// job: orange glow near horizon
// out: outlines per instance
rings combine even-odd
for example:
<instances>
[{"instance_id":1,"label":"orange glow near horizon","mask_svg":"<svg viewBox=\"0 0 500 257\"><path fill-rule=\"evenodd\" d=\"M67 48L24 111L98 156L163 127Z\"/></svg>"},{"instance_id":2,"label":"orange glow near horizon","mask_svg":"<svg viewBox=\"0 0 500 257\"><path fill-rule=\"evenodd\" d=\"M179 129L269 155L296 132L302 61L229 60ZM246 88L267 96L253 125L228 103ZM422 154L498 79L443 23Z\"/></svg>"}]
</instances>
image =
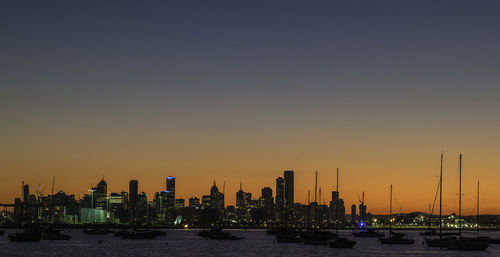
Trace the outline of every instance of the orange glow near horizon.
<instances>
[{"instance_id":1,"label":"orange glow near horizon","mask_svg":"<svg viewBox=\"0 0 500 257\"><path fill-rule=\"evenodd\" d=\"M252 193L252 198L258 198L262 187L271 187L275 195L275 179L287 169L295 170L295 202L306 203L308 190L313 194L315 169L319 171L318 188L322 188L322 200L328 204L331 199L331 191L335 190L336 167L340 167L340 193L345 202L346 213L350 213L350 205L359 204L358 197L365 192L368 211L374 214L388 213L389 185L394 185L394 211L399 212L428 211L436 193L439 171L439 151L429 155L430 149L399 148L387 141L387 147L378 149L347 147L327 147L320 151L318 145L311 144L293 148L274 146L261 151L258 143L241 149L220 145L211 147L200 145L191 148L173 147L164 152L138 147L125 147L118 151L100 149L83 151L78 154L70 151L47 151L19 156L2 156L2 170L9 171L9 176L4 178L0 192L0 202L12 203L15 197L20 197L22 179L29 184L32 193L39 189L44 195L50 193L52 175L56 176L55 191L62 190L79 198L88 192L88 187L96 185L103 175L108 184L108 192L128 191L128 180L139 179L139 191L146 191L151 201L155 193L165 189L165 176L176 176L176 198L187 198L207 194L215 178L220 191L226 181L226 205L235 205L235 193L239 188L239 181L243 181L243 190ZM481 180L481 214L500 214L498 203L500 199L495 167L500 167L499 161L483 152L477 153L465 153L463 168L463 213L467 215L475 213L477 179ZM458 152L445 152L443 197L444 213L458 212Z\"/></svg>"}]
</instances>

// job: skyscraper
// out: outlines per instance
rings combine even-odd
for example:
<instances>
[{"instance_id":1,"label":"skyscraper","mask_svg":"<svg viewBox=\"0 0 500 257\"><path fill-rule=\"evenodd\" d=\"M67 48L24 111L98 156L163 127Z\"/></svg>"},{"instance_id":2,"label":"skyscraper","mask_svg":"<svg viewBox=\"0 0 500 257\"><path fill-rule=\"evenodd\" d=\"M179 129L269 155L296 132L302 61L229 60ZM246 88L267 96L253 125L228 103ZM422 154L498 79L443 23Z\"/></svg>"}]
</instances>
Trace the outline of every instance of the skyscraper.
<instances>
[{"instance_id":1,"label":"skyscraper","mask_svg":"<svg viewBox=\"0 0 500 257\"><path fill-rule=\"evenodd\" d=\"M165 191L167 196L166 203L166 207L170 209L175 207L175 177L171 176L170 176L166 178L166 191Z\"/></svg>"},{"instance_id":2,"label":"skyscraper","mask_svg":"<svg viewBox=\"0 0 500 257\"><path fill-rule=\"evenodd\" d=\"M216 185L215 181L214 179L214 183L210 191L210 195L212 203L211 202L211 207L215 209L223 210L224 208L224 194L220 192Z\"/></svg>"},{"instance_id":3,"label":"skyscraper","mask_svg":"<svg viewBox=\"0 0 500 257\"><path fill-rule=\"evenodd\" d=\"M242 184L240 181L240 189L236 194L236 207L239 208L243 208L245 205L245 193L242 189Z\"/></svg>"},{"instance_id":4,"label":"skyscraper","mask_svg":"<svg viewBox=\"0 0 500 257\"><path fill-rule=\"evenodd\" d=\"M107 205L107 184L103 177L102 179L97 185L94 189L94 207L105 209Z\"/></svg>"},{"instance_id":5,"label":"skyscraper","mask_svg":"<svg viewBox=\"0 0 500 257\"><path fill-rule=\"evenodd\" d=\"M284 191L285 198L284 199L284 204L286 207L293 206L294 202L294 173L292 170L291 170L284 171L285 188Z\"/></svg>"},{"instance_id":6,"label":"skyscraper","mask_svg":"<svg viewBox=\"0 0 500 257\"><path fill-rule=\"evenodd\" d=\"M339 192L337 191L332 191L332 200L330 203L330 213L331 213L330 217L331 217L330 221L333 222L343 222L345 218L345 208L343 199L339 198Z\"/></svg>"},{"instance_id":7,"label":"skyscraper","mask_svg":"<svg viewBox=\"0 0 500 257\"><path fill-rule=\"evenodd\" d=\"M284 198L285 192L284 181L283 177L278 177L276 180L276 198L275 200L276 208L281 209L284 207Z\"/></svg>"},{"instance_id":8,"label":"skyscraper","mask_svg":"<svg viewBox=\"0 0 500 257\"><path fill-rule=\"evenodd\" d=\"M351 209L351 221L354 223L356 219L356 205L354 204L352 204Z\"/></svg>"},{"instance_id":9,"label":"skyscraper","mask_svg":"<svg viewBox=\"0 0 500 257\"><path fill-rule=\"evenodd\" d=\"M272 207L274 198L273 200L273 198L272 189L269 187L263 187L261 191L261 197L264 201L264 204L267 209L273 208Z\"/></svg>"},{"instance_id":10,"label":"skyscraper","mask_svg":"<svg viewBox=\"0 0 500 257\"><path fill-rule=\"evenodd\" d=\"M129 203L131 212L132 220L133 221L135 222L137 208L138 192L138 180L130 180L129 185Z\"/></svg>"}]
</instances>

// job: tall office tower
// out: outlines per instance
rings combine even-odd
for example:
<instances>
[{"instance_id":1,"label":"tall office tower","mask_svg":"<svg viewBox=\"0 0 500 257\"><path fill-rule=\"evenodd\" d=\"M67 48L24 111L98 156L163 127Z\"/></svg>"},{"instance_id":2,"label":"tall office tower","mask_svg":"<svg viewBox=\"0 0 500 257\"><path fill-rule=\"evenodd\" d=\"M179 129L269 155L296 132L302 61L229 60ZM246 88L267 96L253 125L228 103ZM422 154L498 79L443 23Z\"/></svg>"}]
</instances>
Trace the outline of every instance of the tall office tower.
<instances>
[{"instance_id":1,"label":"tall office tower","mask_svg":"<svg viewBox=\"0 0 500 257\"><path fill-rule=\"evenodd\" d=\"M98 183L96 187L96 192L95 190L94 194L102 194L107 195L108 191L107 193L107 184L103 177L102 180Z\"/></svg>"},{"instance_id":2,"label":"tall office tower","mask_svg":"<svg viewBox=\"0 0 500 257\"><path fill-rule=\"evenodd\" d=\"M276 208L281 209L284 207L284 197L285 193L284 188L284 180L282 177L278 177L276 180L276 195L275 202Z\"/></svg>"},{"instance_id":3,"label":"tall office tower","mask_svg":"<svg viewBox=\"0 0 500 257\"><path fill-rule=\"evenodd\" d=\"M170 176L166 178L166 191L165 191L167 195L166 203L166 207L170 209L175 207L175 177L171 176Z\"/></svg>"},{"instance_id":4,"label":"tall office tower","mask_svg":"<svg viewBox=\"0 0 500 257\"><path fill-rule=\"evenodd\" d=\"M26 206L29 202L30 196L29 189L29 185L27 184L23 184L23 201Z\"/></svg>"},{"instance_id":5,"label":"tall office tower","mask_svg":"<svg viewBox=\"0 0 500 257\"><path fill-rule=\"evenodd\" d=\"M332 191L332 200L330 203L331 218L330 221L333 222L340 222L344 221L345 217L345 208L343 199L339 199L339 192L337 191Z\"/></svg>"},{"instance_id":6,"label":"tall office tower","mask_svg":"<svg viewBox=\"0 0 500 257\"><path fill-rule=\"evenodd\" d=\"M106 209L108 203L108 199L107 184L103 177L102 179L97 185L94 189L94 208L99 207L103 209Z\"/></svg>"},{"instance_id":7,"label":"tall office tower","mask_svg":"<svg viewBox=\"0 0 500 257\"><path fill-rule=\"evenodd\" d=\"M286 207L295 205L294 204L294 172L291 170L286 170L288 171L284 171L285 188L285 192L284 204Z\"/></svg>"},{"instance_id":8,"label":"tall office tower","mask_svg":"<svg viewBox=\"0 0 500 257\"><path fill-rule=\"evenodd\" d=\"M236 207L239 208L243 208L245 205L245 193L242 189L242 184L240 181L240 190L236 192Z\"/></svg>"},{"instance_id":9,"label":"tall office tower","mask_svg":"<svg viewBox=\"0 0 500 257\"><path fill-rule=\"evenodd\" d=\"M132 221L135 222L137 208L138 196L138 180L130 180L129 185L129 203L132 216Z\"/></svg>"},{"instance_id":10,"label":"tall office tower","mask_svg":"<svg viewBox=\"0 0 500 257\"><path fill-rule=\"evenodd\" d=\"M272 191L273 190L269 187L263 187L261 191L261 197L264 201L264 205L266 209L269 209L273 207L273 203L274 201Z\"/></svg>"},{"instance_id":11,"label":"tall office tower","mask_svg":"<svg viewBox=\"0 0 500 257\"><path fill-rule=\"evenodd\" d=\"M263 204L265 216L264 218L270 222L272 222L274 211L274 201L272 189L269 187L263 187L261 191L261 197Z\"/></svg>"},{"instance_id":12,"label":"tall office tower","mask_svg":"<svg viewBox=\"0 0 500 257\"><path fill-rule=\"evenodd\" d=\"M351 221L354 223L356 219L356 206L354 203L351 207Z\"/></svg>"},{"instance_id":13,"label":"tall office tower","mask_svg":"<svg viewBox=\"0 0 500 257\"><path fill-rule=\"evenodd\" d=\"M335 202L339 199L339 192L337 191L332 191L332 201Z\"/></svg>"},{"instance_id":14,"label":"tall office tower","mask_svg":"<svg viewBox=\"0 0 500 257\"><path fill-rule=\"evenodd\" d=\"M29 221L31 218L30 205L30 197L29 186L28 184L24 184L24 181L23 183L23 206L24 210L23 211L22 218L27 221Z\"/></svg>"},{"instance_id":15,"label":"tall office tower","mask_svg":"<svg viewBox=\"0 0 500 257\"><path fill-rule=\"evenodd\" d=\"M214 183L210 191L210 195L212 203L211 202L211 207L215 209L223 210L224 208L224 194L220 192L219 192L214 179Z\"/></svg>"}]
</instances>

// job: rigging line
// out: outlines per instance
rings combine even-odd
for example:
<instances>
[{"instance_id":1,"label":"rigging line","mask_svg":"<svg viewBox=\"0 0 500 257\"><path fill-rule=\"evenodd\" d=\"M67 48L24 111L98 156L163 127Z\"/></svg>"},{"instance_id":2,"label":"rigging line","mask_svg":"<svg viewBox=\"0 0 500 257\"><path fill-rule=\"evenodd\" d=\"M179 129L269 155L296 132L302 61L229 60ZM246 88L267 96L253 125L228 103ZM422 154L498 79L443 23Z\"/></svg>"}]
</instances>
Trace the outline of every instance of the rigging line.
<instances>
[{"instance_id":1,"label":"rigging line","mask_svg":"<svg viewBox=\"0 0 500 257\"><path fill-rule=\"evenodd\" d=\"M440 187L439 182L436 190L436 192L433 203L431 210L431 214L430 212L431 217L432 217L435 206L436 200L439 193L439 189Z\"/></svg>"}]
</instances>

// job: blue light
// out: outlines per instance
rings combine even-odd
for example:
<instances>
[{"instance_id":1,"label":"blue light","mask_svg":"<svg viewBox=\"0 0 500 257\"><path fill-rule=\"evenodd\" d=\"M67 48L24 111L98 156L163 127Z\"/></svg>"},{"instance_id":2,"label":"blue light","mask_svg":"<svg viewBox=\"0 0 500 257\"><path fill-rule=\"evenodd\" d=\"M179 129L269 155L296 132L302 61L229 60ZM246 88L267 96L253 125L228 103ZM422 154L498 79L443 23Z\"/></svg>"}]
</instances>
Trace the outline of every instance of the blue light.
<instances>
[{"instance_id":1,"label":"blue light","mask_svg":"<svg viewBox=\"0 0 500 257\"><path fill-rule=\"evenodd\" d=\"M362 228L365 227L365 222L361 222L363 221L359 222L359 226Z\"/></svg>"},{"instance_id":2,"label":"blue light","mask_svg":"<svg viewBox=\"0 0 500 257\"><path fill-rule=\"evenodd\" d=\"M169 180L174 179L176 178L172 176L168 176L167 179Z\"/></svg>"}]
</instances>

